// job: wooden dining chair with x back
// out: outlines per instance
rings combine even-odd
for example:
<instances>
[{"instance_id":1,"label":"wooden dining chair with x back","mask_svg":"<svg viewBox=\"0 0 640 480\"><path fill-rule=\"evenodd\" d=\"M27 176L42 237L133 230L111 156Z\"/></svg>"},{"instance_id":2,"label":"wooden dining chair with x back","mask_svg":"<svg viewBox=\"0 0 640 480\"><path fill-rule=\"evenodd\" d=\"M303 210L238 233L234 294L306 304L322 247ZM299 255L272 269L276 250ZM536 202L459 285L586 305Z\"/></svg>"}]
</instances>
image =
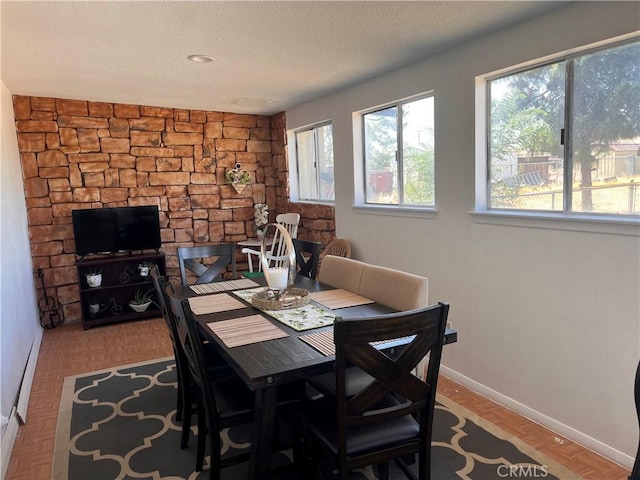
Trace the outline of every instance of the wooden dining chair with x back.
<instances>
[{"instance_id":1,"label":"wooden dining chair with x back","mask_svg":"<svg viewBox=\"0 0 640 480\"><path fill-rule=\"evenodd\" d=\"M319 242L315 242L298 239L291 239L295 249L297 268L297 274L313 279L315 279L317 272L320 252L322 248L322 244Z\"/></svg>"},{"instance_id":2,"label":"wooden dining chair with x back","mask_svg":"<svg viewBox=\"0 0 640 480\"><path fill-rule=\"evenodd\" d=\"M351 470L369 465L378 465L380 479L388 479L388 462L393 459L408 478L426 480L430 478L431 442L436 390L449 305L445 303L411 311L373 317L344 319L339 317L334 321L334 340L336 351L336 396L325 397L310 403L303 410L302 416L306 432L307 460L313 459L313 446L319 446L339 467L339 479L346 480ZM380 351L371 343L391 340L405 337L414 337L400 354L392 358ZM349 367L362 369L371 378L370 382L360 385L356 391L347 392L346 373ZM423 380L413 375L412 370L428 353L429 359L427 379ZM418 455L417 478L403 459L410 454Z\"/></svg>"},{"instance_id":3,"label":"wooden dining chair with x back","mask_svg":"<svg viewBox=\"0 0 640 480\"><path fill-rule=\"evenodd\" d=\"M182 283L186 286L188 282L187 271L192 272L196 277L195 284L211 283L218 280L222 280L221 274L225 271L231 271L232 279L237 279L236 262L236 247L235 243L226 243L222 244L194 247L178 247L177 254Z\"/></svg>"}]
</instances>

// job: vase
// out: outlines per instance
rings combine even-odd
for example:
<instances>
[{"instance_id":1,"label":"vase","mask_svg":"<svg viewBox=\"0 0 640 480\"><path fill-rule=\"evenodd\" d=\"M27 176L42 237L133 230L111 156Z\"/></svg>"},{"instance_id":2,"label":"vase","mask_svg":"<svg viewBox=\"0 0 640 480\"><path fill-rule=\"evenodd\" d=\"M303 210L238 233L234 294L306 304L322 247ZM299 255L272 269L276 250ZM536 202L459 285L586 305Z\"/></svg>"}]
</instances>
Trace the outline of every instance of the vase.
<instances>
[{"instance_id":1,"label":"vase","mask_svg":"<svg viewBox=\"0 0 640 480\"><path fill-rule=\"evenodd\" d=\"M283 298L287 291L293 284L296 274L296 264L295 251L292 240L288 232L282 225L275 223L271 223L266 226L261 243L260 260L267 283L268 287L268 291L272 297L279 301ZM269 228L274 228L273 243L275 247L268 252L266 243L267 235Z\"/></svg>"},{"instance_id":2,"label":"vase","mask_svg":"<svg viewBox=\"0 0 640 480\"><path fill-rule=\"evenodd\" d=\"M102 274L87 274L86 276L87 284L91 287L97 287L101 286L102 276Z\"/></svg>"},{"instance_id":3,"label":"vase","mask_svg":"<svg viewBox=\"0 0 640 480\"><path fill-rule=\"evenodd\" d=\"M260 229L259 228L256 232L256 236L259 241L261 242L264 236L264 231Z\"/></svg>"}]
</instances>

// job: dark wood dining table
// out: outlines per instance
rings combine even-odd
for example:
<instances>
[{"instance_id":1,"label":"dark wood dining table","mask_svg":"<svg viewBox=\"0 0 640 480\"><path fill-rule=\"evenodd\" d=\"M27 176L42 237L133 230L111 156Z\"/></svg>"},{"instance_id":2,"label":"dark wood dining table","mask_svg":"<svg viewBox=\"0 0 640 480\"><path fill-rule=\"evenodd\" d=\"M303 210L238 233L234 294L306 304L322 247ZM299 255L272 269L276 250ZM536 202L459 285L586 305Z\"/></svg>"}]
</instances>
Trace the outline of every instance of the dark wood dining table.
<instances>
[{"instance_id":1,"label":"dark wood dining table","mask_svg":"<svg viewBox=\"0 0 640 480\"><path fill-rule=\"evenodd\" d=\"M334 367L335 355L326 356L299 338L312 331L331 330L333 326L327 326L312 330L298 331L263 313L263 316L289 335L282 338L228 348L222 340L212 331L208 324L213 322L243 317L261 312L245 301L246 308L207 314L195 315L203 337L213 345L237 374L255 394L255 410L249 470L249 479L268 479L270 474L271 446L275 425L278 386L307 379L313 376L332 371ZM350 318L391 313L396 311L379 303L369 303L330 311L339 317ZM310 292L329 290L334 288L305 277L297 276L295 287L306 289ZM189 286L180 285L175 287L177 295L183 299L198 296ZM457 342L457 331L447 328L445 335L445 344ZM391 349L400 348L406 340L388 342L379 348ZM254 282L264 285L264 278L252 278Z\"/></svg>"}]
</instances>

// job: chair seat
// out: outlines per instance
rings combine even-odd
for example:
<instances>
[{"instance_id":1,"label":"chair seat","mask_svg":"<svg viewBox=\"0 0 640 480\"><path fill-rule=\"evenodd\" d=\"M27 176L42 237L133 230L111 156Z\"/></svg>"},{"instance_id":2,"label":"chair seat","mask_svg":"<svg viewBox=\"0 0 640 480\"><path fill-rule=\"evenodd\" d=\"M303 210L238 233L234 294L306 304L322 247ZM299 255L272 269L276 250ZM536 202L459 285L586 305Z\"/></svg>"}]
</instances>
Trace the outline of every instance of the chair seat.
<instances>
[{"instance_id":1,"label":"chair seat","mask_svg":"<svg viewBox=\"0 0 640 480\"><path fill-rule=\"evenodd\" d=\"M346 382L346 396L351 397L375 380L369 374L358 368L353 367L345 370ZM336 396L336 380L335 373L329 372L329 373L318 375L308 379L308 382L321 393L327 396Z\"/></svg>"},{"instance_id":2,"label":"chair seat","mask_svg":"<svg viewBox=\"0 0 640 480\"><path fill-rule=\"evenodd\" d=\"M242 380L236 376L228 376L212 381L212 388L216 397L221 422L233 417L235 419L241 416L246 416L250 420L253 415L253 396Z\"/></svg>"},{"instance_id":3,"label":"chair seat","mask_svg":"<svg viewBox=\"0 0 640 480\"><path fill-rule=\"evenodd\" d=\"M412 416L408 415L404 417L391 419L371 425L363 425L349 428L347 440L347 455L359 455L382 448L386 448L392 445L399 445L417 440L419 432L419 425ZM315 436L331 454L338 455L338 431L336 422L327 422L327 418L336 418L336 404L335 399L321 399L308 405L302 413L308 428L312 430ZM389 407L400 404L395 398L388 395L378 408Z\"/></svg>"}]
</instances>

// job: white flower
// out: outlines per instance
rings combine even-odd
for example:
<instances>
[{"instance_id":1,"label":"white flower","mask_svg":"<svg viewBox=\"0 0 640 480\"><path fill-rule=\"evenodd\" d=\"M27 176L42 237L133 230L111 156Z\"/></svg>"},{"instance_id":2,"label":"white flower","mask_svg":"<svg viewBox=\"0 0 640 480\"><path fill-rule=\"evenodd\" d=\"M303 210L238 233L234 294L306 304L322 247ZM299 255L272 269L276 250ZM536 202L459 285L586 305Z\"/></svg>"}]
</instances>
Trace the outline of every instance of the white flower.
<instances>
[{"instance_id":1,"label":"white flower","mask_svg":"<svg viewBox=\"0 0 640 480\"><path fill-rule=\"evenodd\" d=\"M268 204L259 203L254 205L254 217L256 228L259 230L263 230L265 226L269 223L268 214L269 214L268 209Z\"/></svg>"}]
</instances>

